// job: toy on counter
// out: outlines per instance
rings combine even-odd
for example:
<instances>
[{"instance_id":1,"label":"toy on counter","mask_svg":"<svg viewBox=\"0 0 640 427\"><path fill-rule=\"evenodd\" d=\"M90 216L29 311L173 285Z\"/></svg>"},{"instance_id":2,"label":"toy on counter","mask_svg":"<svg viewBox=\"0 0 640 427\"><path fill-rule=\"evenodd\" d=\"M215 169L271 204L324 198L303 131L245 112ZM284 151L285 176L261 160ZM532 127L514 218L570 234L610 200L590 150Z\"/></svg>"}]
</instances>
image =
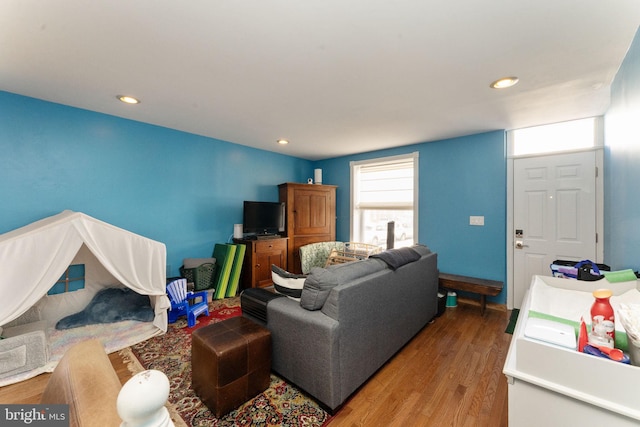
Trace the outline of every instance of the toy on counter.
<instances>
[{"instance_id":1,"label":"toy on counter","mask_svg":"<svg viewBox=\"0 0 640 427\"><path fill-rule=\"evenodd\" d=\"M583 351L584 353L600 357L619 362L626 364L630 364L630 358L619 349L602 346L588 344L584 346Z\"/></svg>"},{"instance_id":2,"label":"toy on counter","mask_svg":"<svg viewBox=\"0 0 640 427\"><path fill-rule=\"evenodd\" d=\"M586 325L583 317L581 317L581 321L580 326L578 337L578 351L582 353L585 346L588 342L588 335Z\"/></svg>"}]
</instances>

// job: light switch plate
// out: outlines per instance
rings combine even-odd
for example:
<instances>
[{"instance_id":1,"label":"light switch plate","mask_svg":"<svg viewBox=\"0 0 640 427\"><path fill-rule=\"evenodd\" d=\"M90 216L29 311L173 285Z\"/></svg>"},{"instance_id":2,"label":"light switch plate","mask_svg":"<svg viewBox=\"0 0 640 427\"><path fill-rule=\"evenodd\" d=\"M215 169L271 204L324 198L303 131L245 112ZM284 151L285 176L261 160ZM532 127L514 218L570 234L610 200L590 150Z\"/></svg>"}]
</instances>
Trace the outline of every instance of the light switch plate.
<instances>
[{"instance_id":1,"label":"light switch plate","mask_svg":"<svg viewBox=\"0 0 640 427\"><path fill-rule=\"evenodd\" d=\"M484 226L484 216L470 216L469 224L475 226Z\"/></svg>"}]
</instances>

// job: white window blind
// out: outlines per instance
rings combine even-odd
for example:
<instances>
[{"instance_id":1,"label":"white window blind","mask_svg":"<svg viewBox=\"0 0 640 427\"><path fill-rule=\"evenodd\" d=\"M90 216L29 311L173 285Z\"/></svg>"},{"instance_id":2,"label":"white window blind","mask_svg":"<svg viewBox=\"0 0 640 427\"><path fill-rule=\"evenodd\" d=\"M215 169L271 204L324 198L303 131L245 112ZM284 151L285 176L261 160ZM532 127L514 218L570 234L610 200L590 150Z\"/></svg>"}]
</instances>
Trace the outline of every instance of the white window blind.
<instances>
[{"instance_id":1,"label":"white window blind","mask_svg":"<svg viewBox=\"0 0 640 427\"><path fill-rule=\"evenodd\" d=\"M355 241L383 246L387 240L387 224L391 221L395 222L395 239L400 247L412 244L417 226L415 210L417 206L417 170L418 152L407 155L396 156L351 163L352 181L352 240Z\"/></svg>"}]
</instances>

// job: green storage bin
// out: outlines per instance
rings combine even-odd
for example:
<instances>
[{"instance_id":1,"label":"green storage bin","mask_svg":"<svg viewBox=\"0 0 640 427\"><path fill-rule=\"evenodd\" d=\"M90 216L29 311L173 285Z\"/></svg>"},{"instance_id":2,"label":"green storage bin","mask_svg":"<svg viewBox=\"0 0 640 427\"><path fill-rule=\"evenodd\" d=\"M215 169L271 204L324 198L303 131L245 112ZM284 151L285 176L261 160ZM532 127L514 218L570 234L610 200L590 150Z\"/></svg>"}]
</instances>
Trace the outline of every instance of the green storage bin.
<instances>
[{"instance_id":1,"label":"green storage bin","mask_svg":"<svg viewBox=\"0 0 640 427\"><path fill-rule=\"evenodd\" d=\"M188 280L186 281L194 284L194 290L197 291L211 289L214 287L214 283L216 266L216 262L207 262L193 268L186 268L184 265L180 267L180 275Z\"/></svg>"}]
</instances>

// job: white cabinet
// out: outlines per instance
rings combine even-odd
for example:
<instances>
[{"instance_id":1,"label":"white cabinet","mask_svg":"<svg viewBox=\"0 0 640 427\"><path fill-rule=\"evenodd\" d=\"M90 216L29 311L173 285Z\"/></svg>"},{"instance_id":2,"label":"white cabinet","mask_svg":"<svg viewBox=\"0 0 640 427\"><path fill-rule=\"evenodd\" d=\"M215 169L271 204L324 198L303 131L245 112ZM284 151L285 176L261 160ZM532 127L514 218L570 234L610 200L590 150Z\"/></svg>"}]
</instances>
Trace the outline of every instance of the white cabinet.
<instances>
[{"instance_id":1,"label":"white cabinet","mask_svg":"<svg viewBox=\"0 0 640 427\"><path fill-rule=\"evenodd\" d=\"M538 311L544 298L554 298L545 307L554 312L547 314L575 322L580 322L580 309L575 307L575 301L582 301L579 305L589 304L584 309L588 312L592 290L602 287L613 289L612 305L616 308L615 297L624 302L635 302L639 299L638 282L609 283L605 281L588 282L540 276L534 276L530 288L525 297L503 370L508 379L509 425L518 427L527 426L576 426L581 425L638 426L640 422L640 367L627 365L596 357L525 337L524 326L531 312Z\"/></svg>"}]
</instances>

